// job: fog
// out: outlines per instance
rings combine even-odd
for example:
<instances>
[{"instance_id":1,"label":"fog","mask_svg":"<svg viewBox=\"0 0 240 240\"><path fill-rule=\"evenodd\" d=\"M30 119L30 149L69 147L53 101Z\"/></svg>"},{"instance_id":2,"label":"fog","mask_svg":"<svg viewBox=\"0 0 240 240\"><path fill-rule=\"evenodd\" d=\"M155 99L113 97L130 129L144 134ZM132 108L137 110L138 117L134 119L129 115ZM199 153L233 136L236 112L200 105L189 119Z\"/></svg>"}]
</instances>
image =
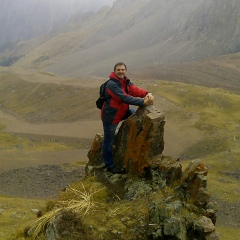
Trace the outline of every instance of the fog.
<instances>
[{"instance_id":1,"label":"fog","mask_svg":"<svg viewBox=\"0 0 240 240\"><path fill-rule=\"evenodd\" d=\"M55 27L60 25L67 21L75 14L82 12L96 12L105 5L112 6L114 0L0 0L0 30L1 34L0 45L0 52L4 50L9 44L19 41L26 40L33 38L52 31Z\"/></svg>"}]
</instances>

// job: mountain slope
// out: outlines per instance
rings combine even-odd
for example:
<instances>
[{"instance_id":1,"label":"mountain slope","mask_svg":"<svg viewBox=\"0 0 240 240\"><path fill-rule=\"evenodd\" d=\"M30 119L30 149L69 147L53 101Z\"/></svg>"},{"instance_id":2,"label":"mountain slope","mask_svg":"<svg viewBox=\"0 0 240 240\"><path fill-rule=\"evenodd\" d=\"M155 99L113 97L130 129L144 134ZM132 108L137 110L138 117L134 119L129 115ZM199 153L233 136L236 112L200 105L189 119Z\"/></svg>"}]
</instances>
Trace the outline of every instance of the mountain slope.
<instances>
[{"instance_id":1,"label":"mountain slope","mask_svg":"<svg viewBox=\"0 0 240 240\"><path fill-rule=\"evenodd\" d=\"M79 11L83 13L91 11L94 12L98 10L104 5L111 5L114 0L98 0L97 2L92 0L87 1L83 0L70 0L66 1L60 0L34 0L36 1L28 0L0 0L0 6L1 4L0 13L0 32L5 34L1 34L0 43L0 52L8 46L13 46L14 42L31 39L51 31L59 25L69 20L69 18Z\"/></svg>"},{"instance_id":2,"label":"mountain slope","mask_svg":"<svg viewBox=\"0 0 240 240\"><path fill-rule=\"evenodd\" d=\"M137 79L162 79L171 81L180 82L202 86L212 87L219 88L240 94L240 52L235 54L229 54L213 58L205 59L200 61L184 63L180 64L154 64L156 65L149 64L136 68L131 71L131 76Z\"/></svg>"},{"instance_id":3,"label":"mountain slope","mask_svg":"<svg viewBox=\"0 0 240 240\"><path fill-rule=\"evenodd\" d=\"M40 68L59 74L72 76L91 75L106 76L114 63L120 60L126 62L129 67L134 68L150 64L158 65L164 63L183 62L197 60L239 51L240 46L237 40L240 36L240 17L238 13L240 9L240 2L236 0L224 1L226 0L215 0L203 1L187 0L183 1L165 0L158 1L154 0L135 0L131 1L125 0L116 0L110 10L105 9L93 15L79 18L74 18L60 30L51 33L51 38L42 44L28 52L25 42L13 52L9 53L15 56L23 57L14 65L19 67ZM30 46L36 43L31 41Z\"/></svg>"}]
</instances>

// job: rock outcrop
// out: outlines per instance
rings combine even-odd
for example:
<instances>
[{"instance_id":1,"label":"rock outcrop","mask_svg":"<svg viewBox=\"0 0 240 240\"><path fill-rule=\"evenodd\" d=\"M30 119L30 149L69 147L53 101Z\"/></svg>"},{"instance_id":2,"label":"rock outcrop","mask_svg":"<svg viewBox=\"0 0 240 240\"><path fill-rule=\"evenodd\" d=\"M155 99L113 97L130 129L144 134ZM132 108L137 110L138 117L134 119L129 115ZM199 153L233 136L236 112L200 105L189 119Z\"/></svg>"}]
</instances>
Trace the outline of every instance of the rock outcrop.
<instances>
[{"instance_id":1,"label":"rock outcrop","mask_svg":"<svg viewBox=\"0 0 240 240\"><path fill-rule=\"evenodd\" d=\"M88 154L89 160L86 166L86 175L90 176L93 175L98 176L100 181L108 182L108 187L112 186L112 190L117 183L117 191L121 185L122 198L131 201L154 193L163 195L164 199L160 201L155 199L149 203L149 220L144 224L154 226L146 232L146 239L166 239L187 240L194 239L205 240L221 239L215 229L217 206L215 203L210 202L210 194L207 189L207 175L208 171L205 165L199 160L192 161L183 172L180 160L170 157L162 155L164 147L164 133L165 117L163 112L153 106L140 107L135 114L123 122L117 133L114 149L114 158L117 165L125 168L126 172L125 176L117 174L113 175L102 168L103 164L102 151L103 134L97 134L95 138Z\"/></svg>"},{"instance_id":2,"label":"rock outcrop","mask_svg":"<svg viewBox=\"0 0 240 240\"><path fill-rule=\"evenodd\" d=\"M140 176L144 176L151 165L154 158L162 154L164 147L164 133L165 117L162 111L159 110L153 106L146 107L139 107L135 114L130 117L122 123L118 131L113 149L114 158L115 162L119 167L123 167L129 173L136 174ZM95 166L103 164L102 154L102 150L103 134L97 134L94 140L88 155L89 160L88 165L91 166Z\"/></svg>"},{"instance_id":3,"label":"rock outcrop","mask_svg":"<svg viewBox=\"0 0 240 240\"><path fill-rule=\"evenodd\" d=\"M114 159L117 165L125 168L127 172L134 174L138 174L139 176L143 176L146 174L146 170L152 165L152 161L155 156L161 155L164 148L164 133L165 117L162 111L159 110L153 106L143 107L137 109L136 113L123 122L120 128L116 137L114 153Z\"/></svg>"},{"instance_id":4,"label":"rock outcrop","mask_svg":"<svg viewBox=\"0 0 240 240\"><path fill-rule=\"evenodd\" d=\"M116 164L126 169L126 174L115 174L108 172L104 165L102 153L103 134L97 134L88 153L89 160L85 169L85 178L78 185L82 185L81 191L70 189L69 202L65 200L69 191L65 191L51 212L37 221L41 226L37 224L26 233L37 236L44 231L45 238L51 240L69 239L90 240L94 239L105 240L185 240L219 240L220 236L215 230L217 204L210 201L210 194L207 189L207 179L208 169L199 159L191 162L187 168L183 170L180 160L162 154L164 147L164 130L165 118L163 112L152 106L138 108L136 113L123 122L117 133L114 149L114 157ZM89 192L85 188L84 184L88 186ZM100 201L95 203L96 198ZM42 228L42 232L37 231Z\"/></svg>"}]
</instances>

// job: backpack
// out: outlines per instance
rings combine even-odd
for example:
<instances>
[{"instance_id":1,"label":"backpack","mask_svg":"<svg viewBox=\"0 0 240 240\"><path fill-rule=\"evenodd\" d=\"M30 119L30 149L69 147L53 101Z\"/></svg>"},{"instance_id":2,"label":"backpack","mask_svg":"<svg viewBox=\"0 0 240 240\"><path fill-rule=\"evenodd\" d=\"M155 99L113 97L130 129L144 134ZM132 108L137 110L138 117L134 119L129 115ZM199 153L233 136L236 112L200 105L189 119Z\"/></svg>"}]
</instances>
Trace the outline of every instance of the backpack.
<instances>
[{"instance_id":1,"label":"backpack","mask_svg":"<svg viewBox=\"0 0 240 240\"><path fill-rule=\"evenodd\" d=\"M109 81L111 80L117 83L118 84L120 83L117 80L113 79L109 79L103 83L100 87L99 94L100 95L96 102L96 105L98 109L101 109L103 105L107 98L105 95L106 86L108 82Z\"/></svg>"},{"instance_id":2,"label":"backpack","mask_svg":"<svg viewBox=\"0 0 240 240\"><path fill-rule=\"evenodd\" d=\"M110 79L109 79L100 86L99 95L100 95L96 102L96 105L98 109L101 109L106 99L107 99L105 95L106 86L108 82Z\"/></svg>"}]
</instances>

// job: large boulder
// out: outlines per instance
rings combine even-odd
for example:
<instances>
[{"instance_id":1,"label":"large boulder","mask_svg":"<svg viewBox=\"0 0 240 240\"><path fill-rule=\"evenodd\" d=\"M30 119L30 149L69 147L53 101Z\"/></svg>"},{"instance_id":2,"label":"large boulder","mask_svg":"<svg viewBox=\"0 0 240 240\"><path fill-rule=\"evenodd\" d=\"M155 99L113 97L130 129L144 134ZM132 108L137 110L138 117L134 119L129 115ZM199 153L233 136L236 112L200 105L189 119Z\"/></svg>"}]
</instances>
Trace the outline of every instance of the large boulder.
<instances>
[{"instance_id":1,"label":"large boulder","mask_svg":"<svg viewBox=\"0 0 240 240\"><path fill-rule=\"evenodd\" d=\"M146 169L150 168L153 158L157 156L161 155L164 148L164 133L165 117L162 111L153 106L147 106L143 107L139 107L134 115L123 121L116 135L116 139L113 148L114 162L120 167L125 168L126 172L143 176ZM89 163L86 165L91 166L100 166L104 163L102 155L102 146L103 138L102 134L97 134L88 153Z\"/></svg>"},{"instance_id":2,"label":"large boulder","mask_svg":"<svg viewBox=\"0 0 240 240\"><path fill-rule=\"evenodd\" d=\"M161 155L164 148L164 133L165 117L162 111L153 106L148 106L146 107L139 107L134 115L133 115L123 122L120 128L116 137L115 146L114 157L116 164L125 168L127 172L141 176L145 174L145 169L148 169L151 165L152 159L156 156Z\"/></svg>"}]
</instances>

